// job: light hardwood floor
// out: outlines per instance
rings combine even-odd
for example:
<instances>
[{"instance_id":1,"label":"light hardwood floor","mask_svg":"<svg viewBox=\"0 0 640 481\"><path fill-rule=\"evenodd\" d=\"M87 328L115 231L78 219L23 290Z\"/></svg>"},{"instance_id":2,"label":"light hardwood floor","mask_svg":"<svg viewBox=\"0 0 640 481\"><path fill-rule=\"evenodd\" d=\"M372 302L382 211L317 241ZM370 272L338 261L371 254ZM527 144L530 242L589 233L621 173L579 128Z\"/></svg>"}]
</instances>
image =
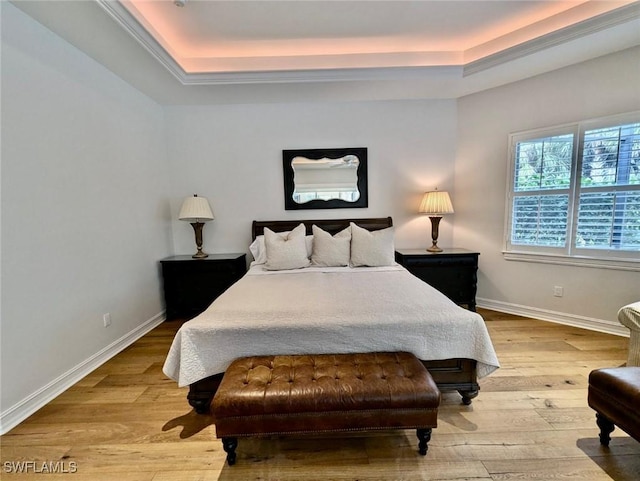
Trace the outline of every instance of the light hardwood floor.
<instances>
[{"instance_id":1,"label":"light hardwood floor","mask_svg":"<svg viewBox=\"0 0 640 481\"><path fill-rule=\"evenodd\" d=\"M593 411L587 405L587 374L594 368L622 365L626 360L628 339L480 309L486 321L503 367L481 381L481 392L471 406L462 406L456 393L445 393L427 457L419 456L414 431L394 431L342 437L305 437L240 440L237 465L228 468L210 416L196 415L185 400L186 392L162 374L161 368L170 343L180 322L165 322L1 438L1 480L80 480L103 481L316 480L542 480L546 479L640 481L640 444L616 428L609 450L599 445ZM23 461L34 461L27 474L7 473ZM42 474L44 462L51 468L75 473Z\"/></svg>"}]
</instances>

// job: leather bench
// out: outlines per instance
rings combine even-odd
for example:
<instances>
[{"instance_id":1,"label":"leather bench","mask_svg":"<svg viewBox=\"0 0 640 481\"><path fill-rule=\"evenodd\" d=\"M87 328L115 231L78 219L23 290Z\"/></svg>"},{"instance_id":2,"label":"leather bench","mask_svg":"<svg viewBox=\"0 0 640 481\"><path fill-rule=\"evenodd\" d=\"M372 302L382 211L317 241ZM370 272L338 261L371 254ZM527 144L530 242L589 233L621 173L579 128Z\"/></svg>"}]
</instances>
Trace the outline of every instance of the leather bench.
<instances>
[{"instance_id":1,"label":"leather bench","mask_svg":"<svg viewBox=\"0 0 640 481\"><path fill-rule=\"evenodd\" d=\"M420 361L409 352L384 353L260 356L236 359L226 371L211 406L215 421L217 438L221 438L229 466L236 461L236 449L239 437L278 435L300 433L323 433L388 429L417 429L420 454L426 455L432 430L437 426L437 413L440 401L440 393L432 377Z\"/></svg>"},{"instance_id":2,"label":"leather bench","mask_svg":"<svg viewBox=\"0 0 640 481\"><path fill-rule=\"evenodd\" d=\"M600 429L600 441L602 445L608 446L610 441L610 435L615 425L640 442L640 367L634 366L613 368L605 368L592 371L589 376L588 397L588 405L596 411L597 424Z\"/></svg>"}]
</instances>

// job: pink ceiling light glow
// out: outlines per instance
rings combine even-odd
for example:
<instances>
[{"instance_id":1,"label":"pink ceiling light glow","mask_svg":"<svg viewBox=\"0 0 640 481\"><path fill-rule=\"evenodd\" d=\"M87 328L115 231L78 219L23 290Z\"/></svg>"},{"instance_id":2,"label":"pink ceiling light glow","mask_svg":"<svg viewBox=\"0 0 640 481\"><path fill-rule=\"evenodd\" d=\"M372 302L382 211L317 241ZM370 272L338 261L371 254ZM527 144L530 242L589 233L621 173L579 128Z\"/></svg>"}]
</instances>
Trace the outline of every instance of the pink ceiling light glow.
<instances>
[{"instance_id":1,"label":"pink ceiling light glow","mask_svg":"<svg viewBox=\"0 0 640 481\"><path fill-rule=\"evenodd\" d=\"M628 1L586 1L582 0L486 2L482 0L469 1L359 2L308 2L248 1L226 2L193 0L178 9L172 1L136 0L122 0L122 4L187 73L408 66L461 65L487 56L593 17L632 2Z\"/></svg>"}]
</instances>

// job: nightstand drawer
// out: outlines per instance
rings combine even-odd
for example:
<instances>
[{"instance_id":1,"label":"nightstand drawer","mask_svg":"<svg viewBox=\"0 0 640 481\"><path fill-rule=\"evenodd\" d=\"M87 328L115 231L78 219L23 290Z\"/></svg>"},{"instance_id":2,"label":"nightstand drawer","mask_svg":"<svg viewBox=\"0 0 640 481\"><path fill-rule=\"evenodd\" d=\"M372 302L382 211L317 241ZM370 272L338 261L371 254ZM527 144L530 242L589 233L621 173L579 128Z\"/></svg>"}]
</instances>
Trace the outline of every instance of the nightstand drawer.
<instances>
[{"instance_id":1,"label":"nightstand drawer","mask_svg":"<svg viewBox=\"0 0 640 481\"><path fill-rule=\"evenodd\" d=\"M404 262L404 267L427 267L431 268L440 267L450 267L448 266L462 267L467 266L471 269L477 268L477 256L475 257L470 255L461 256L457 257L455 256L439 257L433 254L429 254L430 258L426 260L423 258L415 256L406 256Z\"/></svg>"}]
</instances>

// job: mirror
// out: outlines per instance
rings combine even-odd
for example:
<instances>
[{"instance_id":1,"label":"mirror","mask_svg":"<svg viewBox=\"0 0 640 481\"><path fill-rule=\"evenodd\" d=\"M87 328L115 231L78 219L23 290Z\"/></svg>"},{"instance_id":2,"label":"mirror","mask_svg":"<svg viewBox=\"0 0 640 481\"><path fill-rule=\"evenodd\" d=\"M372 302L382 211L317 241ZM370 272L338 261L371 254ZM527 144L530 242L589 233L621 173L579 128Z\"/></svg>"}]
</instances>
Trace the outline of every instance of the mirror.
<instances>
[{"instance_id":1,"label":"mirror","mask_svg":"<svg viewBox=\"0 0 640 481\"><path fill-rule=\"evenodd\" d=\"M319 159L311 159L299 156L293 158L291 163L294 173L294 184L293 201L302 204L314 199L327 200L340 199L350 202L356 202L360 196L357 186L357 169L359 165L359 159L354 155L350 154L336 159L331 159L326 157Z\"/></svg>"},{"instance_id":2,"label":"mirror","mask_svg":"<svg viewBox=\"0 0 640 481\"><path fill-rule=\"evenodd\" d=\"M368 203L367 180L367 148L348 148L346 149L327 149L287 150L283 151L283 162L285 201L285 210L304 209L348 208L367 207Z\"/></svg>"}]
</instances>

